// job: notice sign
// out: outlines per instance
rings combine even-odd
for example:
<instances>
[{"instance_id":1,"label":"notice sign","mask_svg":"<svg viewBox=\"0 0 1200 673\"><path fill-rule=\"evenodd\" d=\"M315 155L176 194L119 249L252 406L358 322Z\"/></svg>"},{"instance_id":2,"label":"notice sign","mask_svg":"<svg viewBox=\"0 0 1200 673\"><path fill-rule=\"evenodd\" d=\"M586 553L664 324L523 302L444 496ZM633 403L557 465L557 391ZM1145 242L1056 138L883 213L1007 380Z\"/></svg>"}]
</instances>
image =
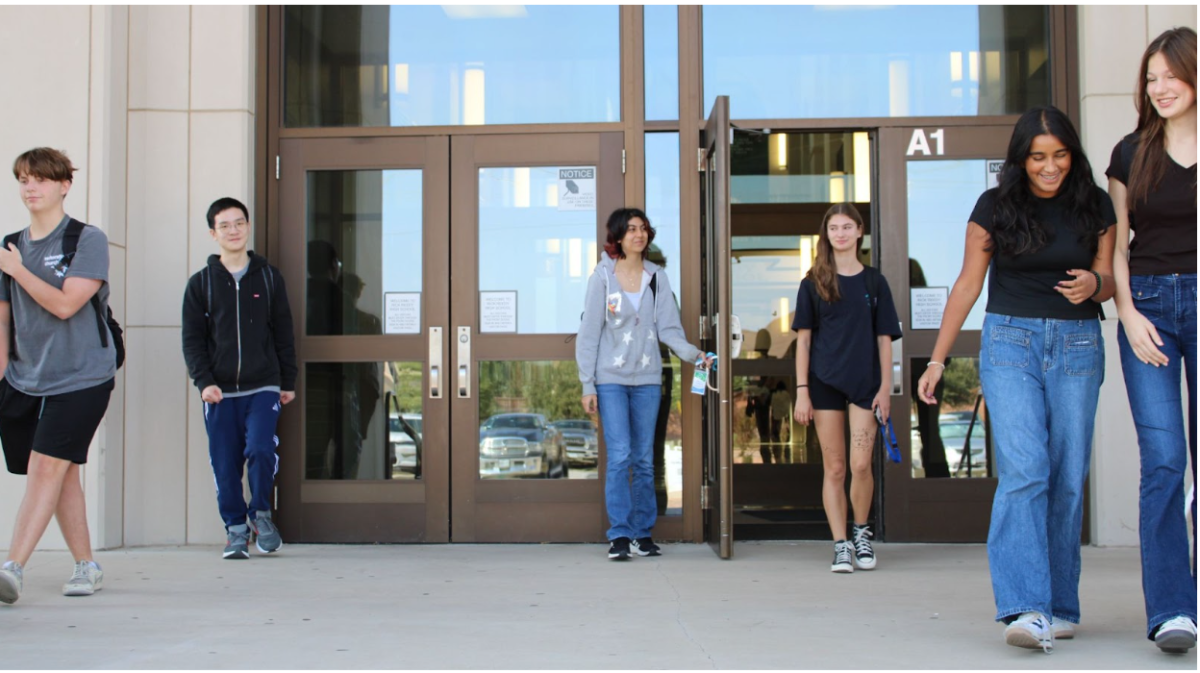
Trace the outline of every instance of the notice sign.
<instances>
[{"instance_id":1,"label":"notice sign","mask_svg":"<svg viewBox=\"0 0 1200 673\"><path fill-rule=\"evenodd\" d=\"M999 186L999 175L1005 160L986 160L986 185L985 189L995 188Z\"/></svg>"},{"instance_id":2,"label":"notice sign","mask_svg":"<svg viewBox=\"0 0 1200 673\"><path fill-rule=\"evenodd\" d=\"M393 293L384 294L385 312L385 334L420 334L420 293Z\"/></svg>"},{"instance_id":3,"label":"notice sign","mask_svg":"<svg viewBox=\"0 0 1200 673\"><path fill-rule=\"evenodd\" d=\"M911 325L912 329L935 330L940 328L942 318L948 298L948 287L924 287L910 289Z\"/></svg>"},{"instance_id":4,"label":"notice sign","mask_svg":"<svg viewBox=\"0 0 1200 673\"><path fill-rule=\"evenodd\" d=\"M480 333L517 333L517 291L480 291Z\"/></svg>"},{"instance_id":5,"label":"notice sign","mask_svg":"<svg viewBox=\"0 0 1200 673\"><path fill-rule=\"evenodd\" d=\"M596 167L579 167L577 168L560 168L558 183L558 200L557 211L594 211L596 207Z\"/></svg>"}]
</instances>

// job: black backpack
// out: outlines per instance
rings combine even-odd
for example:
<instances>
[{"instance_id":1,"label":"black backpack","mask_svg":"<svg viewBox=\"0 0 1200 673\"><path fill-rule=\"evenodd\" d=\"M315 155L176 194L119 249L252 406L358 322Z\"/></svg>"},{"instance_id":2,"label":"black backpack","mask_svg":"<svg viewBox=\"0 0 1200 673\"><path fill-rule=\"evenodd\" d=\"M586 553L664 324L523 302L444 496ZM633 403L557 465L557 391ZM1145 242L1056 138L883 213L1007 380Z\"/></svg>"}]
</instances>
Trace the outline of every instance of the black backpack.
<instances>
[{"instance_id":1,"label":"black backpack","mask_svg":"<svg viewBox=\"0 0 1200 673\"><path fill-rule=\"evenodd\" d=\"M116 368L123 366L125 359L125 347L123 339L123 331L118 321L114 318L111 307L101 307L98 291L90 299L102 345L107 348L111 336L116 354ZM79 239L86 224L71 218L63 235L62 250L62 259L58 265L65 273L76 252ZM18 360L16 341L16 327L14 322L10 328L10 360ZM10 244L18 246L20 231L4 236L3 243L4 249L8 249ZM3 279L11 301L12 293L12 277L4 273Z\"/></svg>"}]
</instances>

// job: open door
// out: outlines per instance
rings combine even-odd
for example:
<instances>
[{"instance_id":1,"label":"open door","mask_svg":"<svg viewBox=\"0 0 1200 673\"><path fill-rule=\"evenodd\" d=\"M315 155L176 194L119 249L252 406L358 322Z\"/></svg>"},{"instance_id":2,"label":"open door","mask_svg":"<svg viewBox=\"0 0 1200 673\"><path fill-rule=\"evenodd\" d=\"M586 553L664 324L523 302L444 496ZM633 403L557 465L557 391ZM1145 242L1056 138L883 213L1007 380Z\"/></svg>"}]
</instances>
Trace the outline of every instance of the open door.
<instances>
[{"instance_id":1,"label":"open door","mask_svg":"<svg viewBox=\"0 0 1200 673\"><path fill-rule=\"evenodd\" d=\"M721 559L732 558L732 412L733 406L731 332L730 161L729 97L718 96L706 124L700 156L702 229L701 234L701 348L717 355L717 367L709 376L709 389L704 396L702 441L704 454L702 500L705 536Z\"/></svg>"}]
</instances>

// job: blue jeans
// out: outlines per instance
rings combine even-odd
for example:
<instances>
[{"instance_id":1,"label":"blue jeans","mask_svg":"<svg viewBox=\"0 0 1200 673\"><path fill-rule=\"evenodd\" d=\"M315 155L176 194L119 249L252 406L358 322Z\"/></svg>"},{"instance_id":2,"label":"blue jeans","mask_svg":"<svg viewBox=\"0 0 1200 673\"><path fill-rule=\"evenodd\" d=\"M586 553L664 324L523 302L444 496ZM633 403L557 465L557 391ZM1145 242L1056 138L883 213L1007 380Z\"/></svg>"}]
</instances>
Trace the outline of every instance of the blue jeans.
<instances>
[{"instance_id":1,"label":"blue jeans","mask_svg":"<svg viewBox=\"0 0 1200 673\"><path fill-rule=\"evenodd\" d=\"M217 404L204 403L205 423L209 439L210 462L214 472L219 512L226 527L247 524L247 517L254 519L257 511L270 511L274 479L278 469L276 426L281 406L279 393L263 391L252 395L226 398ZM242 481L243 466L247 469L251 500L248 506L244 498Z\"/></svg>"},{"instance_id":2,"label":"blue jeans","mask_svg":"<svg viewBox=\"0 0 1200 673\"><path fill-rule=\"evenodd\" d=\"M653 442L662 390L660 384L635 386L612 384L597 385L598 405L606 452L605 485L605 498L610 527L606 535L610 541L623 536L634 539L648 536L656 521L657 507L654 489Z\"/></svg>"},{"instance_id":3,"label":"blue jeans","mask_svg":"<svg viewBox=\"0 0 1200 673\"><path fill-rule=\"evenodd\" d=\"M1096 408L1104 370L1103 342L1098 319L1068 320L1016 317L987 313L983 326L980 360L980 375L990 421L998 479L988 538L988 551L998 622L1031 611L1078 623L1080 616L1078 590L1084 486L1088 474Z\"/></svg>"},{"instance_id":4,"label":"blue jeans","mask_svg":"<svg viewBox=\"0 0 1200 673\"><path fill-rule=\"evenodd\" d=\"M1190 450L1193 484L1195 480L1196 432L1197 283L1195 274L1151 276L1132 276L1129 282L1136 310L1153 323L1164 345L1159 348L1169 359L1168 365L1159 368L1141 362L1133 352L1122 325L1118 332L1121 362L1140 448L1141 472L1139 501L1142 577L1149 637L1160 624L1180 614L1196 619L1196 580L1189 559L1187 527L1184 509L1184 475ZM1188 388L1189 428L1185 436L1180 378L1185 373ZM1193 532L1196 508L1192 502Z\"/></svg>"}]
</instances>

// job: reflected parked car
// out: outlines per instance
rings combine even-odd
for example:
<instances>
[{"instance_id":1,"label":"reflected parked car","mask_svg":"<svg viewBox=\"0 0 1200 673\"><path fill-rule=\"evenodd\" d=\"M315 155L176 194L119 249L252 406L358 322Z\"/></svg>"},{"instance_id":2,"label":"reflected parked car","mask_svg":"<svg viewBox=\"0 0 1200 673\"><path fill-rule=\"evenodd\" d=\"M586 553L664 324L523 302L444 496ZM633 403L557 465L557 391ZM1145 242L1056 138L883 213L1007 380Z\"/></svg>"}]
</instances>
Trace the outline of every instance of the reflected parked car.
<instances>
[{"instance_id":1,"label":"reflected parked car","mask_svg":"<svg viewBox=\"0 0 1200 673\"><path fill-rule=\"evenodd\" d=\"M389 418L389 442L392 458L392 466L394 471L407 472L419 477L420 473L422 434L422 414L402 414L392 413Z\"/></svg>"},{"instance_id":2,"label":"reflected parked car","mask_svg":"<svg viewBox=\"0 0 1200 673\"><path fill-rule=\"evenodd\" d=\"M967 463L961 459L970 421L952 420L940 420L939 425L939 432L944 445L947 462L952 471L966 471ZM986 467L986 443L985 430L981 422L977 421L971 432L970 445L970 465L972 469ZM958 469L961 461L961 470Z\"/></svg>"},{"instance_id":3,"label":"reflected parked car","mask_svg":"<svg viewBox=\"0 0 1200 673\"><path fill-rule=\"evenodd\" d=\"M598 462L598 439L597 428L592 421L584 419L570 419L552 422L550 425L558 429L562 435L567 454L569 465L596 466Z\"/></svg>"},{"instance_id":4,"label":"reflected parked car","mask_svg":"<svg viewBox=\"0 0 1200 673\"><path fill-rule=\"evenodd\" d=\"M510 478L517 477L566 478L568 474L567 455L562 435L557 428L550 426L542 414L524 413L506 413L490 417L480 427L479 457L481 478Z\"/></svg>"}]
</instances>

